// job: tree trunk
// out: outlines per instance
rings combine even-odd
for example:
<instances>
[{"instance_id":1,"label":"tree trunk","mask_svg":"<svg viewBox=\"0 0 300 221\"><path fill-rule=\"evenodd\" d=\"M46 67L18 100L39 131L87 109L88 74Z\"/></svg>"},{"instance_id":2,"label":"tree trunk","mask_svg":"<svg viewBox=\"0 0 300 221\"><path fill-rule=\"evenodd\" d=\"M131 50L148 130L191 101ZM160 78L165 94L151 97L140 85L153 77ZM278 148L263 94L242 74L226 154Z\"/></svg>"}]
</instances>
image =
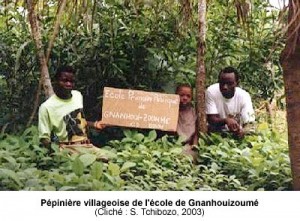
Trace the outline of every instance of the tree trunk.
<instances>
[{"instance_id":1,"label":"tree trunk","mask_svg":"<svg viewBox=\"0 0 300 221\"><path fill-rule=\"evenodd\" d=\"M286 103L287 114L288 132L289 151L290 155L292 175L293 179L293 186L294 190L300 190L300 116L300 49L300 41L299 34L300 14L299 16L300 8L300 4L299 0L289 0L289 14L288 18L289 22L289 26L287 35L287 39L285 47L281 55L281 63L283 70L284 83L285 87Z\"/></svg>"},{"instance_id":2,"label":"tree trunk","mask_svg":"<svg viewBox=\"0 0 300 221\"><path fill-rule=\"evenodd\" d=\"M42 43L40 31L37 17L35 9L35 4L33 0L27 0L28 15L31 29L32 36L34 40L36 46L38 59L40 64L40 70L41 74L42 84L46 97L48 97L54 93L52 87L48 69L47 63L44 52Z\"/></svg>"},{"instance_id":3,"label":"tree trunk","mask_svg":"<svg viewBox=\"0 0 300 221\"><path fill-rule=\"evenodd\" d=\"M60 5L58 6L59 8L57 13L52 35L51 36L49 41L48 46L46 53L46 62L48 63L50 56L50 54L54 44L54 42L59 31L59 29L61 22L62 17L67 1L68 0L62 0Z\"/></svg>"},{"instance_id":4,"label":"tree trunk","mask_svg":"<svg viewBox=\"0 0 300 221\"><path fill-rule=\"evenodd\" d=\"M58 12L56 16L56 20L54 25L53 32L51 36L49 41L48 46L46 53L46 65L47 65L49 60L51 51L54 45L54 42L57 35L58 34L61 21L61 19L64 9L66 5L67 0L62 0L61 5L57 7L59 7ZM40 97L41 90L43 85L44 85L43 80L44 78L41 77L39 81L38 88L36 92L36 95L33 107L33 110L31 115L27 123L27 127L31 124L37 111L39 105Z\"/></svg>"},{"instance_id":5,"label":"tree trunk","mask_svg":"<svg viewBox=\"0 0 300 221\"><path fill-rule=\"evenodd\" d=\"M198 122L199 131L202 133L206 133L207 131L206 117L205 106L205 64L204 60L205 50L205 46L206 24L206 0L199 0L198 3L198 36L197 57L197 66L196 87L196 96L197 106L196 106L198 118L197 124Z\"/></svg>"}]
</instances>

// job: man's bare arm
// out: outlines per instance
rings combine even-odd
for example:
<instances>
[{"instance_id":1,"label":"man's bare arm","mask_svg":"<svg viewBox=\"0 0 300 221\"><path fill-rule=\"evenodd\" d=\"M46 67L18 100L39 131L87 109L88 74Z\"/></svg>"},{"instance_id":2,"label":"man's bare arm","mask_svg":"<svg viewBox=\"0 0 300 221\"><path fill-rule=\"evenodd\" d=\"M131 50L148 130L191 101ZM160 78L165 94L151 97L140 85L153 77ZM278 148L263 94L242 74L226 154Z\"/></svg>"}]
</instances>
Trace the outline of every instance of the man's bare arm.
<instances>
[{"instance_id":1,"label":"man's bare arm","mask_svg":"<svg viewBox=\"0 0 300 221\"><path fill-rule=\"evenodd\" d=\"M208 123L215 126L222 126L227 125L229 130L230 131L234 132L239 130L240 128L240 126L237 121L233 118L229 117L225 118L222 118L218 115L220 114L208 114L207 117Z\"/></svg>"}]
</instances>

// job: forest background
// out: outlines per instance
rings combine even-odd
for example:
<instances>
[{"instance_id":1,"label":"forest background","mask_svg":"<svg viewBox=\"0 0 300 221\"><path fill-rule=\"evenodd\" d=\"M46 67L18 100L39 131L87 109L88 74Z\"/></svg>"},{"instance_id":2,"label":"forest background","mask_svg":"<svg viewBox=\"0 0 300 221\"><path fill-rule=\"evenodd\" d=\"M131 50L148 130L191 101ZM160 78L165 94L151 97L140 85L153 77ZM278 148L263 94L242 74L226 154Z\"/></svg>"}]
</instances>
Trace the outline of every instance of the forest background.
<instances>
[{"instance_id":1,"label":"forest background","mask_svg":"<svg viewBox=\"0 0 300 221\"><path fill-rule=\"evenodd\" d=\"M116 159L108 164L97 161L97 157L89 153L68 157L64 153L57 151L50 157L45 149L39 147L36 125L37 119L37 107L50 93L40 80L46 80L44 64L51 78L58 67L65 64L74 66L77 71L76 87L84 94L86 117L90 120L100 119L103 87L107 86L173 93L177 83L187 82L196 88L198 33L198 1L124 0L88 1L84 0L64 1L13 1L1 0L0 5L0 106L1 148L0 165L1 189L20 190L165 190L292 190L292 179L288 151L283 74L279 59L285 45L287 28L287 6L279 10L271 5L268 0L239 1L207 0L205 56L206 87L215 82L220 69L230 65L236 67L241 73L241 86L251 94L256 110L258 124L257 129L258 133L241 140L236 140L215 135L199 139L199 163L195 166L189 157L181 154L182 147L179 140L166 136L158 139L155 130L145 134L135 130L123 130L119 128L108 128L100 134L93 133L93 141L100 144ZM41 45L33 29L35 17Z\"/></svg>"}]
</instances>

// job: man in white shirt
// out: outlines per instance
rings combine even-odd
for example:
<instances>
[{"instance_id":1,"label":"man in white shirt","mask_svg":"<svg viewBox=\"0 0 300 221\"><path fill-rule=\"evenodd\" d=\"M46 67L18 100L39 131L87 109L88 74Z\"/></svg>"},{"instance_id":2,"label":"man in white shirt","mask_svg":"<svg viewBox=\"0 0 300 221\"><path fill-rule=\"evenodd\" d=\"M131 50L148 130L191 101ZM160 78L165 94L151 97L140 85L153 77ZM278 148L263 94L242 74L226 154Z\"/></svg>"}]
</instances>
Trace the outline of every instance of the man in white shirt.
<instances>
[{"instance_id":1,"label":"man in white shirt","mask_svg":"<svg viewBox=\"0 0 300 221\"><path fill-rule=\"evenodd\" d=\"M245 133L245 126L255 121L254 109L253 108L251 98L248 92L238 87L239 79L239 75L236 69L232 67L225 67L220 73L218 79L218 83L212 85L207 88L206 95L206 111L208 123L208 128L210 132L218 132L227 131L231 132L238 137L243 137Z\"/></svg>"}]
</instances>

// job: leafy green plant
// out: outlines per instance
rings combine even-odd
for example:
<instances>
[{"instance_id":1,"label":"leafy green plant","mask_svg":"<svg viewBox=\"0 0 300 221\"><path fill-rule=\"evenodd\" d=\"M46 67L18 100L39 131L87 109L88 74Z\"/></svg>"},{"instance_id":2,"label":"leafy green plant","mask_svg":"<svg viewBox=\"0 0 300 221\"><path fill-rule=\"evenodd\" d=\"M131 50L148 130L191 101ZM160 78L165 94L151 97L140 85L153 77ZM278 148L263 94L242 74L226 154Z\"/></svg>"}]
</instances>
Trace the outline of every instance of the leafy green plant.
<instances>
[{"instance_id":1,"label":"leafy green plant","mask_svg":"<svg viewBox=\"0 0 300 221\"><path fill-rule=\"evenodd\" d=\"M45 148L39 147L36 127L27 128L20 136L2 134L0 144L0 190L7 190L291 190L291 178L286 139L282 139L276 132L270 131L264 123L259 126L260 134L249 136L242 140L234 140L229 137L225 138L215 134L199 140L199 155L198 164L193 164L191 157L183 154L181 140L166 135L158 139L154 129L145 135L134 130L124 130L124 137L120 140L111 140L103 149L112 156L117 155L108 163L98 162L96 154L88 152L70 155L65 151L59 151L57 146L53 145L53 153L49 153Z\"/></svg>"},{"instance_id":2,"label":"leafy green plant","mask_svg":"<svg viewBox=\"0 0 300 221\"><path fill-rule=\"evenodd\" d=\"M287 190L291 189L291 178L290 165L288 153L287 141L279 137L281 136L275 132L268 129L264 123L258 126L260 133L256 135L247 136L244 140L240 141L233 139L229 137L225 138L216 134L206 137L206 142L202 141L200 145L200 164L207 165L202 167L204 173L205 179L212 183L214 187L216 179L212 179L205 174L213 172L217 176L226 177L225 181L231 181L230 185L223 183L225 186L217 184L217 188L222 190L227 189L260 190Z\"/></svg>"}]
</instances>

